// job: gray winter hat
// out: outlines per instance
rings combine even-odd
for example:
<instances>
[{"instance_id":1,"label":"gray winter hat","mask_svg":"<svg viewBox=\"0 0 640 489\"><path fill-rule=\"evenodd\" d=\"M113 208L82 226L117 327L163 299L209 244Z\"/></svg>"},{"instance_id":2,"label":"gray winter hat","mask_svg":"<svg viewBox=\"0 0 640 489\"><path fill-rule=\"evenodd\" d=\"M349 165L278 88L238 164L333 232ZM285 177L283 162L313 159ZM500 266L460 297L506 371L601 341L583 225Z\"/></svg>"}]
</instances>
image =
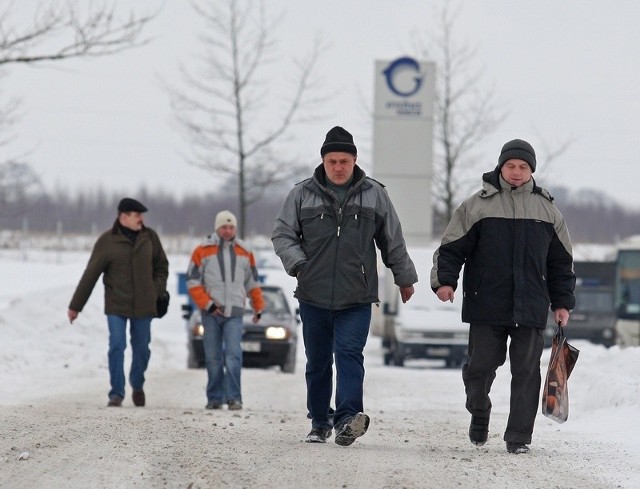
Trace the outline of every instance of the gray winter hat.
<instances>
[{"instance_id":1,"label":"gray winter hat","mask_svg":"<svg viewBox=\"0 0 640 489\"><path fill-rule=\"evenodd\" d=\"M500 169L505 162L511 159L519 159L527 162L531 169L532 173L536 171L536 156L533 147L526 141L519 139L514 139L504 144L501 151L498 162Z\"/></svg>"}]
</instances>

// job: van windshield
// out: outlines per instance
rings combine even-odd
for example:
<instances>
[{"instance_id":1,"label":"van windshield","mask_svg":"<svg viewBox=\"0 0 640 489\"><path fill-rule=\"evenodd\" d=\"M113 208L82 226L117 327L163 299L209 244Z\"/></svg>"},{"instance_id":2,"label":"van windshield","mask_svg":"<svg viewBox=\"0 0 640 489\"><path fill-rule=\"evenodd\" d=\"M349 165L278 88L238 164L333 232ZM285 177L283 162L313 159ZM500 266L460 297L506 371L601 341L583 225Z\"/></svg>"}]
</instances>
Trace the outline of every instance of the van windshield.
<instances>
[{"instance_id":1,"label":"van windshield","mask_svg":"<svg viewBox=\"0 0 640 489\"><path fill-rule=\"evenodd\" d=\"M575 290L576 303L575 312L588 313L613 313L613 290L608 290L604 291L600 290Z\"/></svg>"}]
</instances>

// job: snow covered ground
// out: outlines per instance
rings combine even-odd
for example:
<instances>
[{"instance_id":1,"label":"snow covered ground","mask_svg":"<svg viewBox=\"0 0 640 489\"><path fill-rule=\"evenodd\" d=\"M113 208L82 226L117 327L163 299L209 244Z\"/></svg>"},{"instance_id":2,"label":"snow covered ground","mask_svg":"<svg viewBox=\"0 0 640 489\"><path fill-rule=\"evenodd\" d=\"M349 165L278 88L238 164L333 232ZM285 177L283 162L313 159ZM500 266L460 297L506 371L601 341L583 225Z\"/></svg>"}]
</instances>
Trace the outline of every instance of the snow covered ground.
<instances>
[{"instance_id":1,"label":"snow covered ground","mask_svg":"<svg viewBox=\"0 0 640 489\"><path fill-rule=\"evenodd\" d=\"M480 449L470 445L467 436L469 417L464 408L464 393L459 371L446 369L436 362L408 362L405 368L383 366L378 337L371 337L366 354L365 408L373 420L369 432L348 449L334 444L312 445L301 442L310 425L305 417L304 354L300 347L296 374L284 374L275 369L244 369L243 376L244 411L204 411L205 371L186 369L186 335L180 309L183 298L176 294L176 273L186 270L188 255L170 255L172 299L169 314L153 323L152 356L146 382L147 408L135 408L128 397L122 409L106 408L108 386L106 322L102 312L102 288L99 283L83 313L73 326L66 319L67 305L88 257L87 251L0 250L0 488L245 487L344 487L351 488L506 487L640 488L640 349L604 348L581 341L570 341L582 351L569 383L570 419L562 426L539 414L530 455L507 455L502 436L508 413L509 363L500 369L491 394L494 406L489 443ZM431 293L427 284L428 270L421 268L417 294ZM549 350L544 350L543 373L547 366Z\"/></svg>"}]
</instances>

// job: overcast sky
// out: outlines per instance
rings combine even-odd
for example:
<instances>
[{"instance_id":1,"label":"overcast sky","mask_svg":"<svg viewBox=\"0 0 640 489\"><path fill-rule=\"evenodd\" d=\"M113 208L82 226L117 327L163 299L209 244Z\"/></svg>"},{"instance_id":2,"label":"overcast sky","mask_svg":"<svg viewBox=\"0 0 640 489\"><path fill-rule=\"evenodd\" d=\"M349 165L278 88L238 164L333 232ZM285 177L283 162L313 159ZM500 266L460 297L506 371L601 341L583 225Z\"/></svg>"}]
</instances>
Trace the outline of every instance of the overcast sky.
<instances>
[{"instance_id":1,"label":"overcast sky","mask_svg":"<svg viewBox=\"0 0 640 489\"><path fill-rule=\"evenodd\" d=\"M478 67L484 67L482 85L495 89L495 99L509 115L499 129L487 136L479 149L482 170L494 167L502 143L516 137L529 140L542 156L545 146L556 147L567 141L573 141L568 151L545 171L536 174L541 185L562 184L576 190L598 188L619 201L640 208L637 138L640 133L640 29L640 1L577 0L561 1L467 0L458 3L459 13L454 26L455 42L476 47ZM101 186L131 194L143 184L151 190L164 189L182 195L191 192L200 193L217 185L217 177L185 163L182 155L188 152L188 145L173 125L168 96L158 80L176 81L179 61L189 65L201 49L195 37L201 32L199 20L186 1L166 1L160 14L147 31L152 40L147 46L112 57L73 61L44 67L10 66L1 81L3 94L21 97L23 114L13 144L0 148L5 157L24 153L48 189L95 189ZM328 129L338 123L352 132L361 154L359 161L367 170L370 159L372 124L366 109L372 106L374 61L416 54L415 33L427 38L437 30L440 1L408 0L356 2L352 1L268 0L269 14L285 13L276 34L279 62L273 68L279 86L288 60L310 51L314 36L320 36L327 46L320 60L318 76L330 97L314 125L299 130L283 151L304 161L319 163L319 148ZM18 7L26 11L36 0L25 0ZM162 5L161 0L147 0L145 8Z\"/></svg>"}]
</instances>

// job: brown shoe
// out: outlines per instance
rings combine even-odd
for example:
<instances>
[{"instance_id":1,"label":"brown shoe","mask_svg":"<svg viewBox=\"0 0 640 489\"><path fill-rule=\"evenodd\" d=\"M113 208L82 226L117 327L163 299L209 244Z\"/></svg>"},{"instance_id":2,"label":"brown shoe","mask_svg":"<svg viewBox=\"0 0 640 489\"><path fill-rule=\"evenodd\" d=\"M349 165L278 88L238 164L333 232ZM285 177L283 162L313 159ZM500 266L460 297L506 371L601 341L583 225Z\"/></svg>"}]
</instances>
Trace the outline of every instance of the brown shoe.
<instances>
[{"instance_id":1,"label":"brown shoe","mask_svg":"<svg viewBox=\"0 0 640 489\"><path fill-rule=\"evenodd\" d=\"M107 406L110 407L121 407L122 405L123 398L116 396L114 396L110 398L108 403Z\"/></svg>"},{"instance_id":2,"label":"brown shoe","mask_svg":"<svg viewBox=\"0 0 640 489\"><path fill-rule=\"evenodd\" d=\"M243 407L241 402L236 400L231 399L233 400L228 400L228 409L231 410L242 410Z\"/></svg>"},{"instance_id":3,"label":"brown shoe","mask_svg":"<svg viewBox=\"0 0 640 489\"><path fill-rule=\"evenodd\" d=\"M139 407L144 406L145 406L145 394L143 390L133 390L132 394L132 398L134 405Z\"/></svg>"}]
</instances>

